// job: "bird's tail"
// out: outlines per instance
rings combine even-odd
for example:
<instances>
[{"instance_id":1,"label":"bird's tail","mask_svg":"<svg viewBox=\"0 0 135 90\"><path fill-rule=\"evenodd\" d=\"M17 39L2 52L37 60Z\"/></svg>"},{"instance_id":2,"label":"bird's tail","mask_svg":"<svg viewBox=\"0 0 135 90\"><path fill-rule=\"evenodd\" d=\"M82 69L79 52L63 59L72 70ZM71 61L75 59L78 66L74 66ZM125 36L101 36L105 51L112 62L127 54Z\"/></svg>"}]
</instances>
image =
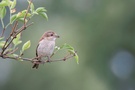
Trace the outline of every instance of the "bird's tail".
<instances>
[{"instance_id":1,"label":"bird's tail","mask_svg":"<svg viewBox=\"0 0 135 90\"><path fill-rule=\"evenodd\" d=\"M34 68L38 69L39 65L38 63L35 63L32 68ZM39 43L36 48L36 57L38 57L37 49L39 45ZM36 59L39 60L39 58Z\"/></svg>"},{"instance_id":2,"label":"bird's tail","mask_svg":"<svg viewBox=\"0 0 135 90\"><path fill-rule=\"evenodd\" d=\"M40 65L35 63L32 68L34 68L38 69L39 66Z\"/></svg>"}]
</instances>

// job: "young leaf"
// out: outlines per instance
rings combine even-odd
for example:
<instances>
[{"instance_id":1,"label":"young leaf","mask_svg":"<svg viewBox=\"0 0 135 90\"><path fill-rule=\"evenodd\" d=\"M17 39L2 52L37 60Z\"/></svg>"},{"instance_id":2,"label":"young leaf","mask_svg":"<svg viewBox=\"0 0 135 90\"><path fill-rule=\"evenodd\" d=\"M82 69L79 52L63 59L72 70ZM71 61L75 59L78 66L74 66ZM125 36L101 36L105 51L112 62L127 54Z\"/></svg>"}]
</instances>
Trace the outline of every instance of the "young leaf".
<instances>
[{"instance_id":1,"label":"young leaf","mask_svg":"<svg viewBox=\"0 0 135 90\"><path fill-rule=\"evenodd\" d=\"M74 50L75 49L71 46L65 43L65 44L60 47L62 49L66 48L66 49L70 50Z\"/></svg>"},{"instance_id":2,"label":"young leaf","mask_svg":"<svg viewBox=\"0 0 135 90\"><path fill-rule=\"evenodd\" d=\"M26 14L26 11L28 10L24 10L22 11L18 13L17 13L16 17L19 18L24 18ZM30 17L32 15L29 13L27 13L27 17Z\"/></svg>"},{"instance_id":3,"label":"young leaf","mask_svg":"<svg viewBox=\"0 0 135 90\"><path fill-rule=\"evenodd\" d=\"M24 22L24 18L19 18L16 20L23 22ZM29 20L25 19L25 23Z\"/></svg>"},{"instance_id":4,"label":"young leaf","mask_svg":"<svg viewBox=\"0 0 135 90\"><path fill-rule=\"evenodd\" d=\"M14 54L13 55L14 57L18 57L20 55Z\"/></svg>"},{"instance_id":5,"label":"young leaf","mask_svg":"<svg viewBox=\"0 0 135 90\"><path fill-rule=\"evenodd\" d=\"M46 13L44 12L38 12L40 13L37 13L43 17L48 21L48 17Z\"/></svg>"},{"instance_id":6,"label":"young leaf","mask_svg":"<svg viewBox=\"0 0 135 90\"><path fill-rule=\"evenodd\" d=\"M77 64L79 64L79 58L76 52L75 52L73 47L65 43L65 44L60 47L60 49L67 49L69 53L70 51L70 54L75 55L74 57L76 60Z\"/></svg>"},{"instance_id":7,"label":"young leaf","mask_svg":"<svg viewBox=\"0 0 135 90\"><path fill-rule=\"evenodd\" d=\"M5 0L3 1L7 1L6 2L8 5L9 7L11 4L11 0Z\"/></svg>"},{"instance_id":8,"label":"young leaf","mask_svg":"<svg viewBox=\"0 0 135 90\"><path fill-rule=\"evenodd\" d=\"M1 9L0 13L0 17L3 18L4 18L4 17L6 14L6 8L4 7L0 7L1 8L0 11Z\"/></svg>"},{"instance_id":9,"label":"young leaf","mask_svg":"<svg viewBox=\"0 0 135 90\"><path fill-rule=\"evenodd\" d=\"M34 10L34 4L32 2L30 6L30 10L33 14Z\"/></svg>"},{"instance_id":10,"label":"young leaf","mask_svg":"<svg viewBox=\"0 0 135 90\"><path fill-rule=\"evenodd\" d=\"M17 14L15 14L11 16L10 23L11 25L17 18Z\"/></svg>"},{"instance_id":11,"label":"young leaf","mask_svg":"<svg viewBox=\"0 0 135 90\"><path fill-rule=\"evenodd\" d=\"M35 15L34 14L38 15L39 14L35 11L31 14Z\"/></svg>"},{"instance_id":12,"label":"young leaf","mask_svg":"<svg viewBox=\"0 0 135 90\"><path fill-rule=\"evenodd\" d=\"M7 2L3 0L3 1L0 2L0 7L8 6L8 3Z\"/></svg>"},{"instance_id":13,"label":"young leaf","mask_svg":"<svg viewBox=\"0 0 135 90\"><path fill-rule=\"evenodd\" d=\"M13 57L16 58L20 55L14 54L8 54L9 57Z\"/></svg>"},{"instance_id":14,"label":"young leaf","mask_svg":"<svg viewBox=\"0 0 135 90\"><path fill-rule=\"evenodd\" d=\"M23 42L20 40L21 35L20 37L21 34L18 34L16 38L13 40L13 45L14 43L15 47L21 43Z\"/></svg>"},{"instance_id":15,"label":"young leaf","mask_svg":"<svg viewBox=\"0 0 135 90\"><path fill-rule=\"evenodd\" d=\"M13 0L12 4L11 5L11 9L13 9L16 5L16 0Z\"/></svg>"},{"instance_id":16,"label":"young leaf","mask_svg":"<svg viewBox=\"0 0 135 90\"><path fill-rule=\"evenodd\" d=\"M79 64L79 58L77 54L76 53L74 57L76 60L77 64Z\"/></svg>"},{"instance_id":17,"label":"young leaf","mask_svg":"<svg viewBox=\"0 0 135 90\"><path fill-rule=\"evenodd\" d=\"M75 52L74 50L68 49L68 51L72 54L76 53Z\"/></svg>"},{"instance_id":18,"label":"young leaf","mask_svg":"<svg viewBox=\"0 0 135 90\"><path fill-rule=\"evenodd\" d=\"M22 48L22 52L28 49L29 47L30 49L31 44L30 40L25 43L24 44Z\"/></svg>"},{"instance_id":19,"label":"young leaf","mask_svg":"<svg viewBox=\"0 0 135 90\"><path fill-rule=\"evenodd\" d=\"M14 45L15 45L15 47L23 42L19 40L20 41L16 41Z\"/></svg>"},{"instance_id":20,"label":"young leaf","mask_svg":"<svg viewBox=\"0 0 135 90\"><path fill-rule=\"evenodd\" d=\"M16 44L16 46L22 43L22 41L20 39Z\"/></svg>"},{"instance_id":21,"label":"young leaf","mask_svg":"<svg viewBox=\"0 0 135 90\"><path fill-rule=\"evenodd\" d=\"M44 7L40 7L36 9L36 11L37 13L42 12L46 12L47 11Z\"/></svg>"},{"instance_id":22,"label":"young leaf","mask_svg":"<svg viewBox=\"0 0 135 90\"><path fill-rule=\"evenodd\" d=\"M18 41L19 41L21 36L20 35L22 34L18 34L14 40L13 39L13 44L14 44Z\"/></svg>"},{"instance_id":23,"label":"young leaf","mask_svg":"<svg viewBox=\"0 0 135 90\"><path fill-rule=\"evenodd\" d=\"M4 39L4 37L0 37L0 40Z\"/></svg>"},{"instance_id":24,"label":"young leaf","mask_svg":"<svg viewBox=\"0 0 135 90\"><path fill-rule=\"evenodd\" d=\"M2 48L4 46L5 42L6 41L0 41L0 48Z\"/></svg>"}]
</instances>

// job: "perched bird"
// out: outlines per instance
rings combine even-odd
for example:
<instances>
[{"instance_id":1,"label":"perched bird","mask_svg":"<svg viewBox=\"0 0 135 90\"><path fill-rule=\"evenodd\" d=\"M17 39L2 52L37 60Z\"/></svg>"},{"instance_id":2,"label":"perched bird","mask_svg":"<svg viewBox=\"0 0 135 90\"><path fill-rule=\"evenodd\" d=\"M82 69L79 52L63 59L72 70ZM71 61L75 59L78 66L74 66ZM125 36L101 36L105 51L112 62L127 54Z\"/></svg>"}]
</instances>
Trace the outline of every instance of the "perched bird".
<instances>
[{"instance_id":1,"label":"perched bird","mask_svg":"<svg viewBox=\"0 0 135 90\"><path fill-rule=\"evenodd\" d=\"M54 50L55 46L55 42L56 38L60 38L59 37L55 32L51 31L48 31L44 33L40 39L38 45L36 49L36 55L38 62L34 62L34 64L32 68L36 68L37 69L39 65L39 61L40 63L43 59L43 57L47 57L48 61L50 60L50 56L51 56Z\"/></svg>"}]
</instances>

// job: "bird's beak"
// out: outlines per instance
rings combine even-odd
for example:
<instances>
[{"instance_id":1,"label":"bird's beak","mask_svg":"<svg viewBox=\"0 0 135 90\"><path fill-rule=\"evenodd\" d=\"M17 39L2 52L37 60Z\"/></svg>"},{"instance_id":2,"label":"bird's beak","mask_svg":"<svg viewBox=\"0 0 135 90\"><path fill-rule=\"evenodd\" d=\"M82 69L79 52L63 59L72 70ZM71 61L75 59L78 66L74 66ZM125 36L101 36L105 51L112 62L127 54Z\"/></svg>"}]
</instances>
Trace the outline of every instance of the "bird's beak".
<instances>
[{"instance_id":1,"label":"bird's beak","mask_svg":"<svg viewBox=\"0 0 135 90\"><path fill-rule=\"evenodd\" d=\"M59 35L55 35L56 38L60 38L60 36Z\"/></svg>"}]
</instances>

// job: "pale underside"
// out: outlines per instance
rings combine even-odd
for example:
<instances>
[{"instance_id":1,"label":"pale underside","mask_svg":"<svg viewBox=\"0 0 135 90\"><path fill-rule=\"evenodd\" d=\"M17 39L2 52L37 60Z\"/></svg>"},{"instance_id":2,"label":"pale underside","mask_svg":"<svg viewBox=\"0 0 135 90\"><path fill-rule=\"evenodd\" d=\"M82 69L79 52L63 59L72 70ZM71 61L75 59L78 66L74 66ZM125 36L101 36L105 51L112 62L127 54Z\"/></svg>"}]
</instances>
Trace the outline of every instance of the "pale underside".
<instances>
[{"instance_id":1,"label":"pale underside","mask_svg":"<svg viewBox=\"0 0 135 90\"><path fill-rule=\"evenodd\" d=\"M50 40L52 41L45 39L43 41L42 39L39 43L39 46L37 48L37 54L39 58L40 56L42 61L43 59L43 57L50 57L52 54L54 50L55 44L55 40Z\"/></svg>"}]
</instances>

